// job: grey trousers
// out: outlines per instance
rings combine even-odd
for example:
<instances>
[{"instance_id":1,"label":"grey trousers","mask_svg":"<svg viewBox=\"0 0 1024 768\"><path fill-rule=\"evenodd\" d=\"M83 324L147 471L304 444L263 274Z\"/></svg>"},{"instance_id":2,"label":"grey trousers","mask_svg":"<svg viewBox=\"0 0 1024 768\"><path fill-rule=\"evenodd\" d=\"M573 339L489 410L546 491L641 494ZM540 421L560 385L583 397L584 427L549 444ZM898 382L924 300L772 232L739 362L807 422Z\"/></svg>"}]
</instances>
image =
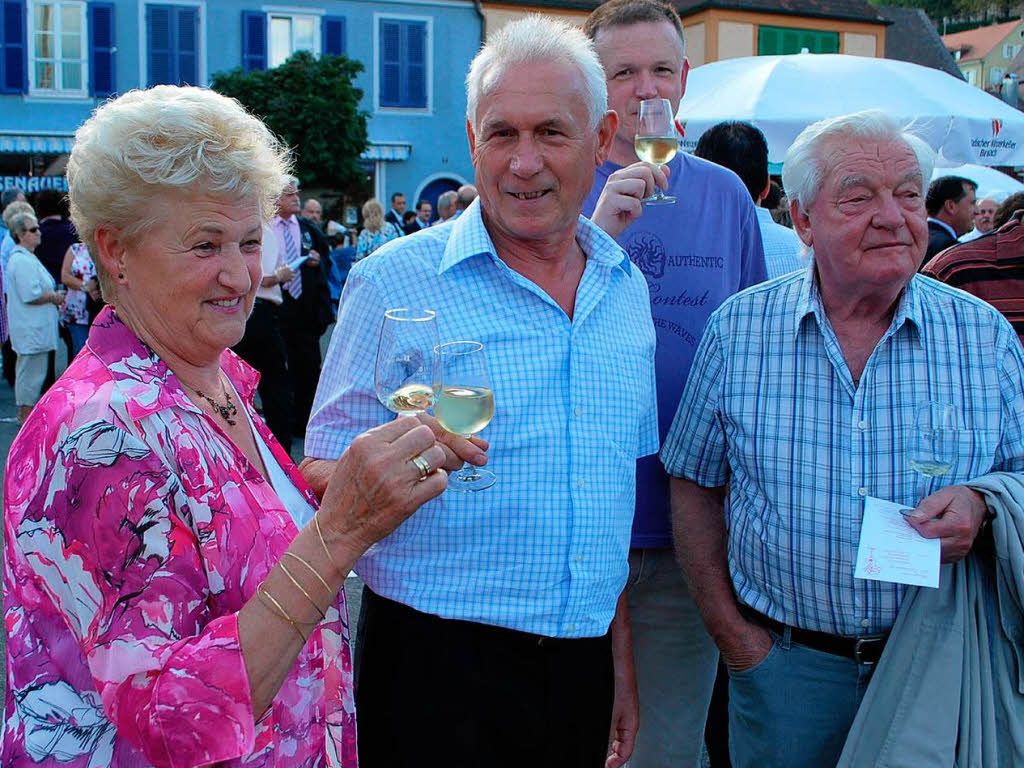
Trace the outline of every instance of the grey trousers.
<instances>
[{"instance_id":1,"label":"grey trousers","mask_svg":"<svg viewBox=\"0 0 1024 768\"><path fill-rule=\"evenodd\" d=\"M628 768L693 768L699 764L705 724L717 672L718 651L703 625L671 550L648 549L630 551L628 584L630 613L633 632L640 702L640 728L635 749Z\"/></svg>"}]
</instances>

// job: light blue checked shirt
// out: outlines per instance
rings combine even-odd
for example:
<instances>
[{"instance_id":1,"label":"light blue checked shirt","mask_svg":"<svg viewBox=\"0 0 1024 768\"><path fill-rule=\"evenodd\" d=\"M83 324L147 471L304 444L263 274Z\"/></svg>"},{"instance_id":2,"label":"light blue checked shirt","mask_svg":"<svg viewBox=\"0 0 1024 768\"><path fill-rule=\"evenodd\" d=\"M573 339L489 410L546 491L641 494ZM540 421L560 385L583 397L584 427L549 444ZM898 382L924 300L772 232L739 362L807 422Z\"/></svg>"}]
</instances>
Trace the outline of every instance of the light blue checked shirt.
<instances>
[{"instance_id":1,"label":"light blue checked shirt","mask_svg":"<svg viewBox=\"0 0 1024 768\"><path fill-rule=\"evenodd\" d=\"M915 409L929 400L957 405L961 421L954 467L945 477L931 479L928 493L995 471L1024 471L1024 353L1009 323L991 306L963 292L917 274L904 292L891 325L873 352L856 387L821 302L812 264L806 270L756 286L732 297L712 315L661 457L669 473L709 488L729 484L728 561L738 599L778 622L849 637L890 630L906 587L853 578L865 495L915 507L919 479L907 461L915 434Z\"/></svg>"},{"instance_id":2,"label":"light blue checked shirt","mask_svg":"<svg viewBox=\"0 0 1024 768\"><path fill-rule=\"evenodd\" d=\"M352 268L342 296L338 322L320 381L305 445L307 455L335 459L358 433L394 418L374 397L373 372L379 329L385 308L416 307L437 310L440 341L477 340L485 344L496 407L493 421L481 434L490 441L489 466L499 478L493 487L476 493L448 492L419 510L392 535L367 551L356 570L374 592L428 613L558 637L598 636L606 633L625 582L635 490L635 459L659 449L654 381L655 337L645 279L615 242L585 218L579 218L577 240L588 258L571 320L544 291L500 261L482 221L479 201L473 203L456 221L392 241Z\"/></svg>"},{"instance_id":3,"label":"light blue checked shirt","mask_svg":"<svg viewBox=\"0 0 1024 768\"><path fill-rule=\"evenodd\" d=\"M757 206L755 210L760 230L768 279L773 279L803 268L804 264L801 255L803 248L799 237L794 230L776 223L768 209Z\"/></svg>"}]
</instances>

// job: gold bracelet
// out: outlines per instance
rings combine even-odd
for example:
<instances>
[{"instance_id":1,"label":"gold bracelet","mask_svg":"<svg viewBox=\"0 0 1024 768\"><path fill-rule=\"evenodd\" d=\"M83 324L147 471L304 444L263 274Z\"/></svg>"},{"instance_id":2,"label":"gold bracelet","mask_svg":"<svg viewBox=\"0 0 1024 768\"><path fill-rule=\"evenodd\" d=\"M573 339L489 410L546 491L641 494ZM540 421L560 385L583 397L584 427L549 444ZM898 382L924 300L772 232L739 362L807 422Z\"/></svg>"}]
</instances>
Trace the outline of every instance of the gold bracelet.
<instances>
[{"instance_id":1,"label":"gold bracelet","mask_svg":"<svg viewBox=\"0 0 1024 768\"><path fill-rule=\"evenodd\" d=\"M315 528L324 551L329 560L340 573L342 570L333 557L326 543L319 524L318 517L319 508L314 514L313 520L315 525Z\"/></svg>"},{"instance_id":2,"label":"gold bracelet","mask_svg":"<svg viewBox=\"0 0 1024 768\"><path fill-rule=\"evenodd\" d=\"M306 569L310 571L323 586L328 595L332 594L332 590L326 581L312 565L303 558L291 552L285 551L284 556L293 558L305 566Z\"/></svg>"},{"instance_id":3,"label":"gold bracelet","mask_svg":"<svg viewBox=\"0 0 1024 768\"><path fill-rule=\"evenodd\" d=\"M304 595L307 600L314 608L320 616L320 621L324 621L326 617L324 611L320 608L300 582L293 576L284 564L282 559L278 564L282 571L298 590Z\"/></svg>"},{"instance_id":4,"label":"gold bracelet","mask_svg":"<svg viewBox=\"0 0 1024 768\"><path fill-rule=\"evenodd\" d=\"M308 638L301 630L298 623L290 617L280 604L266 589L264 584L260 583L256 590L256 594L259 600L273 613L280 618L288 622L300 637L304 646ZM310 626L315 626L315 622L309 625ZM267 604L268 599L272 605Z\"/></svg>"}]
</instances>

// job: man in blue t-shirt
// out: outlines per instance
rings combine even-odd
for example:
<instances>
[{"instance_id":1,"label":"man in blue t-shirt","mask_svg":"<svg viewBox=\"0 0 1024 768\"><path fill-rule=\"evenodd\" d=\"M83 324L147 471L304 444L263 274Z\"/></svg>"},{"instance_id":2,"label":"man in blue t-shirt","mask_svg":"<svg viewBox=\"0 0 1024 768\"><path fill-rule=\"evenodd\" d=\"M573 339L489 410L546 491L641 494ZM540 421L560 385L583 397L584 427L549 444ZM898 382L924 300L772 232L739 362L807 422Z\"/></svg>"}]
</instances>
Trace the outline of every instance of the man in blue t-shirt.
<instances>
[{"instance_id":1,"label":"man in blue t-shirt","mask_svg":"<svg viewBox=\"0 0 1024 768\"><path fill-rule=\"evenodd\" d=\"M675 114L684 91L689 65L685 58L682 26L675 9L656 0L609 0L591 14L584 28L595 44L607 76L609 104L619 114L619 126L608 161L597 169L594 186L582 210L621 244L647 277L657 335L656 365L661 439L667 434L708 317L727 297L766 278L760 233L751 197L735 173L682 153L662 167L638 163L633 146L639 102L651 98L668 98ZM668 478L656 456L637 462L637 501L630 554L629 605L633 628L642 724L631 766L696 766L719 656L673 558ZM639 201L653 192L656 184L678 199L674 205L643 206Z\"/></svg>"}]
</instances>

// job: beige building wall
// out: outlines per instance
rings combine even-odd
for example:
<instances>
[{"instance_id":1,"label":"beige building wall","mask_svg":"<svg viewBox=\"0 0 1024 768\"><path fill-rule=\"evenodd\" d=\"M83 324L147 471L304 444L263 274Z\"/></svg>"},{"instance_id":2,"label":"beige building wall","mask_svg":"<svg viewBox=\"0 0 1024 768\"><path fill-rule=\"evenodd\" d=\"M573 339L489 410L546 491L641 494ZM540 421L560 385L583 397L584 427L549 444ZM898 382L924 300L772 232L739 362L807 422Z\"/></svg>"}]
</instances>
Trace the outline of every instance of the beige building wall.
<instances>
[{"instance_id":1,"label":"beige building wall","mask_svg":"<svg viewBox=\"0 0 1024 768\"><path fill-rule=\"evenodd\" d=\"M876 49L876 42L877 38L873 35L862 34L858 33L844 32L842 38L842 50L845 54L868 57L875 57L879 55Z\"/></svg>"},{"instance_id":2,"label":"beige building wall","mask_svg":"<svg viewBox=\"0 0 1024 768\"><path fill-rule=\"evenodd\" d=\"M704 23L700 23L689 26L684 26L684 33L686 44L686 55L692 67L700 66L706 62L706 27Z\"/></svg>"},{"instance_id":3,"label":"beige building wall","mask_svg":"<svg viewBox=\"0 0 1024 768\"><path fill-rule=\"evenodd\" d=\"M585 22L588 14L584 12L562 12L543 9L518 8L513 6L491 6L485 5L483 9L485 22L485 33L488 37L509 23L532 13L542 12L546 16L559 19L581 27Z\"/></svg>"},{"instance_id":4,"label":"beige building wall","mask_svg":"<svg viewBox=\"0 0 1024 768\"><path fill-rule=\"evenodd\" d=\"M755 55L755 26L750 23L727 21L721 21L718 25L718 60L722 60Z\"/></svg>"}]
</instances>

